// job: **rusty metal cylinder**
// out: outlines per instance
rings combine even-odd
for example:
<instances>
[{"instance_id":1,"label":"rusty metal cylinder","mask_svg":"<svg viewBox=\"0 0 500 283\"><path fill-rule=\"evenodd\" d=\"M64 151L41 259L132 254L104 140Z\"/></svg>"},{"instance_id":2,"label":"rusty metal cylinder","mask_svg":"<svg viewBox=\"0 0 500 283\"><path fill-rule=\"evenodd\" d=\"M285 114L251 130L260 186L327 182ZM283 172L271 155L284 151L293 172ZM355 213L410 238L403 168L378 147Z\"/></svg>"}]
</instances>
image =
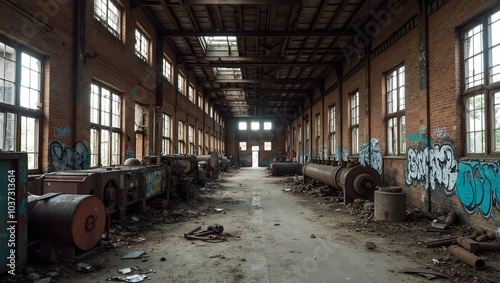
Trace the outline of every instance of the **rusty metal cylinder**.
<instances>
[{"instance_id":1,"label":"rusty metal cylinder","mask_svg":"<svg viewBox=\"0 0 500 283\"><path fill-rule=\"evenodd\" d=\"M379 190L375 191L374 198L374 220L395 221L404 221L406 218L406 193L402 192L402 188L396 187L379 187Z\"/></svg>"},{"instance_id":2,"label":"rusty metal cylinder","mask_svg":"<svg viewBox=\"0 0 500 283\"><path fill-rule=\"evenodd\" d=\"M271 175L274 176L279 176L296 175L296 174L300 175L302 170L302 166L300 163L296 162L272 162L270 165L271 171Z\"/></svg>"},{"instance_id":3,"label":"rusty metal cylinder","mask_svg":"<svg viewBox=\"0 0 500 283\"><path fill-rule=\"evenodd\" d=\"M331 186L340 190L344 190L337 184L336 177L343 167L341 166L332 166L320 164L312 163L306 163L302 168L303 175L312 179L314 179L327 185Z\"/></svg>"},{"instance_id":4,"label":"rusty metal cylinder","mask_svg":"<svg viewBox=\"0 0 500 283\"><path fill-rule=\"evenodd\" d=\"M85 195L58 194L48 198L40 197L34 200L36 203L28 216L30 220L29 224L30 234L35 235L37 240L45 241L57 244L73 246L81 250L88 250L95 246L99 241L105 229L106 223L106 211L103 202L95 196Z\"/></svg>"},{"instance_id":5,"label":"rusty metal cylinder","mask_svg":"<svg viewBox=\"0 0 500 283\"><path fill-rule=\"evenodd\" d=\"M478 269L484 268L485 266L485 261L482 259L473 254L459 246L455 245L453 245L447 248L450 254L464 262Z\"/></svg>"}]
</instances>

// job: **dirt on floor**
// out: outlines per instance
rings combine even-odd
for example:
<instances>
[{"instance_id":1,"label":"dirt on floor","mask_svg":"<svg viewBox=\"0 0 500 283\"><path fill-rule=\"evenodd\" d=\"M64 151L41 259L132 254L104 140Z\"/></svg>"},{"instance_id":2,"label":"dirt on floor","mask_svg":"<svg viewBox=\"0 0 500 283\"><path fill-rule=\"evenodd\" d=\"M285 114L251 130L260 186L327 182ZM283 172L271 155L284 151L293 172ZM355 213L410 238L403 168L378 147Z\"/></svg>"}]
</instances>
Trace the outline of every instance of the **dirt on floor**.
<instances>
[{"instance_id":1,"label":"dirt on floor","mask_svg":"<svg viewBox=\"0 0 500 283\"><path fill-rule=\"evenodd\" d=\"M485 233L457 223L450 225L443 225L447 215L433 215L408 207L406 220L398 222L374 221L374 202L357 200L345 207L343 200L343 192L334 190L322 184L312 181L304 184L301 176L290 176L286 177L273 177L273 182L283 188L283 194L293 195L300 204L311 209L316 214L314 220L327 227L334 227L336 233L340 235L348 242L355 244L366 243L368 249L375 249L383 237L384 244L393 243L393 248L388 249L389 254L406 257L417 263L416 268L430 269L448 277L448 282L500 282L500 251L480 251L475 254L485 261L484 267L476 268L458 259L449 253L447 246L426 247L431 240L453 238L457 236L476 237ZM16 276L0 275L0 282L34 282L41 283L56 282L70 278L94 278L90 275L98 273L100 269L109 268L110 263L99 253L112 252L121 248L132 250L146 242L160 242L163 238L189 231L165 231L158 226L172 224L171 227L184 229L198 225L204 227L211 223L205 223L202 219L226 213L217 209L222 204L237 205L240 200L226 196L223 182L234 175L238 169L232 169L228 172L222 172L219 178L197 188L196 196L188 201L173 198L166 210L150 208L146 214L139 214L129 210L126 220L112 223L109 239L103 239L97 254L79 259L73 263L53 262L37 258L31 250L29 266ZM244 282L244 274L237 272L238 265L234 265L233 272L229 271L224 282ZM135 274L142 274L147 279L152 270L138 265L132 268ZM241 236L237 233L224 232L219 237L237 240ZM148 262L148 256L144 255L141 259L145 267ZM224 254L212 254L213 258L224 259ZM487 238L486 242L499 243L498 239ZM120 281L121 274L107 279ZM175 226L184 222L190 225ZM155 230L151 235L146 232ZM167 260L161 257L160 261ZM432 275L427 274L431 280Z\"/></svg>"},{"instance_id":2,"label":"dirt on floor","mask_svg":"<svg viewBox=\"0 0 500 283\"><path fill-rule=\"evenodd\" d=\"M413 207L407 207L406 220L397 222L381 221L374 220L374 202L357 199L346 206L343 202L343 192L335 190L312 179L305 185L302 176L286 177L279 181L288 184L291 193L295 194L299 197L310 200L309 202L320 213L327 213L342 214L349 217L335 218L341 227L347 228L348 233L346 237L354 236L368 238L372 235L382 236L390 241L406 247L406 249L392 250L396 254L401 254L422 263L418 268L428 268L447 275L451 282L468 282L483 283L500 282L500 249L496 251L470 251L484 261L475 261L477 265L482 265L477 268L454 257L448 250L449 244L430 247L432 241L440 239L450 239L459 236L475 239L482 235L485 242L500 245L500 241L494 234L482 230L478 230L466 225L460 225L457 218L451 225L444 224L450 212L439 215L423 212Z\"/></svg>"}]
</instances>

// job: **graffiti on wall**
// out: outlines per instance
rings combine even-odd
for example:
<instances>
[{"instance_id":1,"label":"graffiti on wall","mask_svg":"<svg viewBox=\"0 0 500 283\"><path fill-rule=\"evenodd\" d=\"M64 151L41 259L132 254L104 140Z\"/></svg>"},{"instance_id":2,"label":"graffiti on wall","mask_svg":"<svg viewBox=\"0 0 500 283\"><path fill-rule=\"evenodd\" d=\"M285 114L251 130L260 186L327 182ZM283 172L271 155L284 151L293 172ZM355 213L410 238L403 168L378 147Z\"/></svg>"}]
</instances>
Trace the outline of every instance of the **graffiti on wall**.
<instances>
[{"instance_id":1,"label":"graffiti on wall","mask_svg":"<svg viewBox=\"0 0 500 283\"><path fill-rule=\"evenodd\" d=\"M322 144L320 144L319 148L319 152L322 156L323 161L324 160L328 160L329 159L328 156L329 145L326 143Z\"/></svg>"},{"instance_id":2,"label":"graffiti on wall","mask_svg":"<svg viewBox=\"0 0 500 283\"><path fill-rule=\"evenodd\" d=\"M408 135L407 140L411 143L418 143L418 147L422 149L426 147L430 144L429 141L429 139L427 137L427 127L423 124L421 124L420 128L418 133Z\"/></svg>"},{"instance_id":3,"label":"graffiti on wall","mask_svg":"<svg viewBox=\"0 0 500 283\"><path fill-rule=\"evenodd\" d=\"M470 214L477 213L486 218L490 218L493 208L500 209L500 187L497 185L500 184L500 161L487 161L472 160L468 161L458 161L458 175L456 193L465 211Z\"/></svg>"},{"instance_id":4,"label":"graffiti on wall","mask_svg":"<svg viewBox=\"0 0 500 283\"><path fill-rule=\"evenodd\" d=\"M348 149L346 148L340 148L340 146L339 146L335 148L335 161L347 161L348 159Z\"/></svg>"},{"instance_id":5,"label":"graffiti on wall","mask_svg":"<svg viewBox=\"0 0 500 283\"><path fill-rule=\"evenodd\" d=\"M63 126L65 127L54 127L54 136L57 138L62 138L71 136L72 130L71 132L71 127L67 126Z\"/></svg>"},{"instance_id":6,"label":"graffiti on wall","mask_svg":"<svg viewBox=\"0 0 500 283\"><path fill-rule=\"evenodd\" d=\"M90 152L85 144L81 141L77 142L74 148L69 147L66 145L58 141L52 141L49 145L49 160L50 164L49 168L50 172L70 170L77 170L86 169L90 168Z\"/></svg>"},{"instance_id":7,"label":"graffiti on wall","mask_svg":"<svg viewBox=\"0 0 500 283\"><path fill-rule=\"evenodd\" d=\"M135 155L135 150L133 145L129 145L126 149L125 151L124 160L126 160L130 158L135 158L136 154Z\"/></svg>"},{"instance_id":8,"label":"graffiti on wall","mask_svg":"<svg viewBox=\"0 0 500 283\"><path fill-rule=\"evenodd\" d=\"M453 194L458 174L458 170L457 163L453 149L450 145L446 144L442 145L435 145L432 147L427 147L423 149L411 147L407 149L406 180L406 184L409 186L415 186L420 185L431 188L432 190L441 189L447 195Z\"/></svg>"},{"instance_id":9,"label":"graffiti on wall","mask_svg":"<svg viewBox=\"0 0 500 283\"><path fill-rule=\"evenodd\" d=\"M382 156L381 149L378 138L371 138L370 142L366 141L365 143L360 146L359 155L359 162L363 165L368 165L374 168L380 174L382 174Z\"/></svg>"}]
</instances>

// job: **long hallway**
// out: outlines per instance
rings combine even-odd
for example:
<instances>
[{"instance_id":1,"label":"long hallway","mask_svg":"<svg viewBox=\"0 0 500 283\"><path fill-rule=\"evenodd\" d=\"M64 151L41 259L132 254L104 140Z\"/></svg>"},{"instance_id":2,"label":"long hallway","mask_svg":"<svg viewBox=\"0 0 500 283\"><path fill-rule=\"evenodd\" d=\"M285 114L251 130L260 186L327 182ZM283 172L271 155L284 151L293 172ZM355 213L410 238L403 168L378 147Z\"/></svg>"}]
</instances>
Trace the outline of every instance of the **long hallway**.
<instances>
[{"instance_id":1,"label":"long hallway","mask_svg":"<svg viewBox=\"0 0 500 283\"><path fill-rule=\"evenodd\" d=\"M108 278L121 275L118 270L127 267L140 266L145 269L152 269L156 272L148 274L153 282L371 282L427 282L418 276L401 273L402 268L416 266L409 259L390 252L392 243L388 243L384 238L371 239L379 244L376 250L366 249L364 240L358 235L351 234L344 228L338 228L334 212L321 214L299 196L284 192L285 187L281 177L269 177L266 168L243 168L216 182L220 186L216 188L209 184L206 188L201 188L196 200L201 206L195 208L198 212L184 210L184 214L199 215L189 221L170 224L160 221L148 228L144 228L135 238L139 237L146 240L138 243L120 247L93 256L86 260L92 262L104 258L108 261L103 269L90 273L67 276L60 282L104 282ZM182 235L200 225L203 229L214 223L223 225L227 241L216 243L188 240ZM149 259L121 259L122 255L135 250L145 250Z\"/></svg>"}]
</instances>

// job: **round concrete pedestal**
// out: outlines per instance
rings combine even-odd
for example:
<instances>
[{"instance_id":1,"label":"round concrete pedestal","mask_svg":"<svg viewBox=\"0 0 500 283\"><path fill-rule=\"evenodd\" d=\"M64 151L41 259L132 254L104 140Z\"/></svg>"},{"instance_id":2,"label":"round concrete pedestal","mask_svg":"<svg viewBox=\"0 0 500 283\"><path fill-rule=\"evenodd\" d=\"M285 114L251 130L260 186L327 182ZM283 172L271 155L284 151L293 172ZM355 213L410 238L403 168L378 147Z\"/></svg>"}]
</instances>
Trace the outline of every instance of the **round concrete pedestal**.
<instances>
[{"instance_id":1,"label":"round concrete pedestal","mask_svg":"<svg viewBox=\"0 0 500 283\"><path fill-rule=\"evenodd\" d=\"M374 220L395 221L404 221L406 217L406 193L402 192L402 188L398 187L379 187L379 190L376 190L374 194Z\"/></svg>"}]
</instances>

